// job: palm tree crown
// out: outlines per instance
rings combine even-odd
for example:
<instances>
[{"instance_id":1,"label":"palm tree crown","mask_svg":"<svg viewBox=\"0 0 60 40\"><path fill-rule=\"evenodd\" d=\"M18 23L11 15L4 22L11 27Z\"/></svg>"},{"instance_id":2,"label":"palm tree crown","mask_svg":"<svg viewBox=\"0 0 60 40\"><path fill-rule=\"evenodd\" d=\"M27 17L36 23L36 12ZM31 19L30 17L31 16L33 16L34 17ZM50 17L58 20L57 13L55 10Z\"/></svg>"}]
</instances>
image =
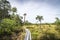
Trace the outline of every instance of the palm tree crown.
<instances>
[{"instance_id":1,"label":"palm tree crown","mask_svg":"<svg viewBox=\"0 0 60 40\"><path fill-rule=\"evenodd\" d=\"M43 20L43 16L41 16L37 15L36 20L40 20L39 21Z\"/></svg>"}]
</instances>

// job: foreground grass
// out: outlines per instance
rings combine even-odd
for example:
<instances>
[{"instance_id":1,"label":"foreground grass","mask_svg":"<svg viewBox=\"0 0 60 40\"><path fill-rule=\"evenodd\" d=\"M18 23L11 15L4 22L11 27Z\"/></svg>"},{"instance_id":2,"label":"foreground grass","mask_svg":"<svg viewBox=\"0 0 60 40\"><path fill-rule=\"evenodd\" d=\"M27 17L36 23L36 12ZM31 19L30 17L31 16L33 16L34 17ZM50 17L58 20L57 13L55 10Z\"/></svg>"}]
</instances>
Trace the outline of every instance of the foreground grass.
<instances>
[{"instance_id":1,"label":"foreground grass","mask_svg":"<svg viewBox=\"0 0 60 40\"><path fill-rule=\"evenodd\" d=\"M55 30L56 25L41 25L41 29L40 30L40 25L28 25L24 26L26 27L31 31L32 39L33 40L40 40L40 36L41 37L46 34L49 33L56 34L58 36L59 34L59 38L60 37L59 33ZM53 36L53 35L52 34L52 36Z\"/></svg>"}]
</instances>

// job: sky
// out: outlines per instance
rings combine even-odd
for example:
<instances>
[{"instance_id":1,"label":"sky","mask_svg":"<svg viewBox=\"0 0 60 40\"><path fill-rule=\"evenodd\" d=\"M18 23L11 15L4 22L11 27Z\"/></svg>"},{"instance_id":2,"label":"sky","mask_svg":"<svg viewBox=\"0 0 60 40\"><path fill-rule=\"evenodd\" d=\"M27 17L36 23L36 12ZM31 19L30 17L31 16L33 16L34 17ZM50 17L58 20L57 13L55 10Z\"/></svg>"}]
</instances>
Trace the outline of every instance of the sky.
<instances>
[{"instance_id":1,"label":"sky","mask_svg":"<svg viewBox=\"0 0 60 40\"><path fill-rule=\"evenodd\" d=\"M7 0L11 3L12 7L16 7L17 9L17 14L20 14L18 15L23 16L24 13L28 14L26 16L26 20L27 20L32 23L37 23L36 16L38 15L43 16L44 20L43 19L42 23L53 23L54 22L56 17L60 18L60 0Z\"/></svg>"}]
</instances>

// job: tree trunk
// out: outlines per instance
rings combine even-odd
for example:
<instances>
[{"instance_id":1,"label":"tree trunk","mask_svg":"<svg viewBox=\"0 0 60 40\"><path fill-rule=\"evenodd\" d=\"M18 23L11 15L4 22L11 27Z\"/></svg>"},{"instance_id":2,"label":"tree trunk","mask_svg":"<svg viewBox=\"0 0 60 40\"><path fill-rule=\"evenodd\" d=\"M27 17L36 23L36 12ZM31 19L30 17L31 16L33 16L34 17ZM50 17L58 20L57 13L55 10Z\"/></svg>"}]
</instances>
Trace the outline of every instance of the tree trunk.
<instances>
[{"instance_id":1,"label":"tree trunk","mask_svg":"<svg viewBox=\"0 0 60 40\"><path fill-rule=\"evenodd\" d=\"M25 24L25 15L24 17L24 26Z\"/></svg>"},{"instance_id":2,"label":"tree trunk","mask_svg":"<svg viewBox=\"0 0 60 40\"><path fill-rule=\"evenodd\" d=\"M40 30L41 28L41 20L40 22Z\"/></svg>"},{"instance_id":3,"label":"tree trunk","mask_svg":"<svg viewBox=\"0 0 60 40\"><path fill-rule=\"evenodd\" d=\"M43 34L43 29L41 27L42 27L41 22L40 20L40 28L40 29Z\"/></svg>"}]
</instances>

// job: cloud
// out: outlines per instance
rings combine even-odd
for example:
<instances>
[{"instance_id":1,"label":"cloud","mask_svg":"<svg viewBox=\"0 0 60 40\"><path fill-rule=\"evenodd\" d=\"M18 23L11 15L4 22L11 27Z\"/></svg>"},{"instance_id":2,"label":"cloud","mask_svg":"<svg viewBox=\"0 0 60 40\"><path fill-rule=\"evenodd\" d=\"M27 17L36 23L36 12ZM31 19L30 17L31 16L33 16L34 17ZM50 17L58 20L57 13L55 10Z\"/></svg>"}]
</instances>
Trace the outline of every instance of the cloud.
<instances>
[{"instance_id":1,"label":"cloud","mask_svg":"<svg viewBox=\"0 0 60 40\"><path fill-rule=\"evenodd\" d=\"M35 18L37 15L42 15L44 17L44 21L42 22L46 23L49 22L50 23L55 21L55 17L58 17L58 15L55 15L60 13L59 11L60 8L58 8L59 4L56 9L56 6L53 6L54 0L53 1L52 0L50 1L50 0L46 0L44 1L44 0L28 0L28 1L26 0L25 2L24 0L12 0L13 1L9 0L11 3L11 5L17 7L18 10L18 13L19 15L23 16L24 13L27 13L26 20L28 20L30 22L36 23L36 19ZM57 0L55 0L56 2ZM52 3L51 2L52 1ZM24 2L23 1L24 1ZM49 3L50 2L50 3ZM58 3L57 3L58 4ZM59 17L60 17L60 16Z\"/></svg>"}]
</instances>

